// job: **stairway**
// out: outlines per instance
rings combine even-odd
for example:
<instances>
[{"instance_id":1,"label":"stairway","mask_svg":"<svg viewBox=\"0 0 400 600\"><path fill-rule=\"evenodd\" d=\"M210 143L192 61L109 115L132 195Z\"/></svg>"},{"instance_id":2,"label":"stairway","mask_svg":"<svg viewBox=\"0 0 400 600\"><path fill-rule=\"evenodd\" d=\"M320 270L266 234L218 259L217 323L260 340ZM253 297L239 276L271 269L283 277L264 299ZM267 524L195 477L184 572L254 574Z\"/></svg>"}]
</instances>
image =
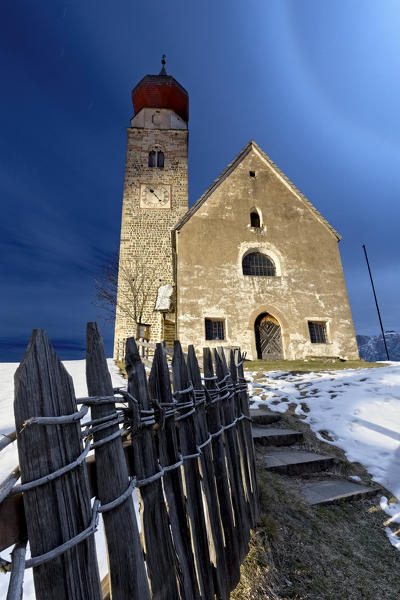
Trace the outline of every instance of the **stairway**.
<instances>
[{"instance_id":1,"label":"stairway","mask_svg":"<svg viewBox=\"0 0 400 600\"><path fill-rule=\"evenodd\" d=\"M376 486L368 486L334 475L333 470L338 460L333 456L319 454L305 450L301 446L303 436L302 432L284 428L279 426L280 415L263 408L250 408L250 414L253 423L252 427L254 444L261 450L262 456L261 460L266 469L280 474L299 478L300 491L308 503L313 506L360 498L376 494L380 489ZM315 473L321 473L317 478ZM312 474L312 479L306 479Z\"/></svg>"}]
</instances>

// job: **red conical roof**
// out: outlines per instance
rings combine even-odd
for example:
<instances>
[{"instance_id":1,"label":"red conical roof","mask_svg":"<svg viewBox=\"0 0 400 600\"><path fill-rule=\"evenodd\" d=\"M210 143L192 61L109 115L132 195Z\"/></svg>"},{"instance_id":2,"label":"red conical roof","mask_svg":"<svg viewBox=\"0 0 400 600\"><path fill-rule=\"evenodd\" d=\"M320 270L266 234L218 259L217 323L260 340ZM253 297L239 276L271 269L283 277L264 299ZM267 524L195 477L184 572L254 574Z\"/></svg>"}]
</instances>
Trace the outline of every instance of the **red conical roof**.
<instances>
[{"instance_id":1,"label":"red conical roof","mask_svg":"<svg viewBox=\"0 0 400 600\"><path fill-rule=\"evenodd\" d=\"M189 97L187 91L171 76L167 75L164 65L159 75L146 75L135 87L132 91L132 101L135 114L138 114L142 108L160 108L171 109L182 118L187 123L189 119Z\"/></svg>"}]
</instances>

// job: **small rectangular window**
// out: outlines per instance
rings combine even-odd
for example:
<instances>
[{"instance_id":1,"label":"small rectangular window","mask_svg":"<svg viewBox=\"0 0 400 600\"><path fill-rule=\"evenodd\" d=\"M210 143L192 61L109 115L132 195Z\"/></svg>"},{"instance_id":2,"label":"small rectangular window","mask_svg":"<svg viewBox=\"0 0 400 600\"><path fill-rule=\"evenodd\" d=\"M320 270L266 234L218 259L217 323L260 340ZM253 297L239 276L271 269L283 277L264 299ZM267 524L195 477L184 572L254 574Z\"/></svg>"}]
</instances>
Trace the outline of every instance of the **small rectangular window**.
<instances>
[{"instance_id":1,"label":"small rectangular window","mask_svg":"<svg viewBox=\"0 0 400 600\"><path fill-rule=\"evenodd\" d=\"M225 340L224 329L224 320L212 319L205 318L205 334L206 340Z\"/></svg>"},{"instance_id":2,"label":"small rectangular window","mask_svg":"<svg viewBox=\"0 0 400 600\"><path fill-rule=\"evenodd\" d=\"M255 177L256 175L255 171L249 171L249 176L251 177Z\"/></svg>"},{"instance_id":3,"label":"small rectangular window","mask_svg":"<svg viewBox=\"0 0 400 600\"><path fill-rule=\"evenodd\" d=\"M150 338L150 325L141 323L137 323L137 338L147 340L151 339Z\"/></svg>"},{"instance_id":4,"label":"small rectangular window","mask_svg":"<svg viewBox=\"0 0 400 600\"><path fill-rule=\"evenodd\" d=\"M310 339L312 343L323 343L323 344L327 343L326 328L326 323L322 322L313 322L309 321L308 324L309 329Z\"/></svg>"}]
</instances>

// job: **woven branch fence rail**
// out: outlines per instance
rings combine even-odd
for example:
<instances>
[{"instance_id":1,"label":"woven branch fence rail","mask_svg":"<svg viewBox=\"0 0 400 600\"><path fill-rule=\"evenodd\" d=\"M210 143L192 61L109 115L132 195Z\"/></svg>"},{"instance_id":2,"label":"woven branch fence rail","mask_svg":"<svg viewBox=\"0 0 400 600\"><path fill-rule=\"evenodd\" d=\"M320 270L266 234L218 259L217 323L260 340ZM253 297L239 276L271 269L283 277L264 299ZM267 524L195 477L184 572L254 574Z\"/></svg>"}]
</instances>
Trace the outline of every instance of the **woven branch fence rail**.
<instances>
[{"instance_id":1,"label":"woven branch fence rail","mask_svg":"<svg viewBox=\"0 0 400 600\"><path fill-rule=\"evenodd\" d=\"M37 600L99 600L106 597L115 600L227 600L240 579L240 565L247 553L250 533L258 518L258 499L248 397L240 351L225 356L222 350L203 349L203 376L192 345L185 356L178 341L174 344L172 364L172 384L164 344L157 344L148 378L134 338L127 339L125 359L128 380L126 389L113 389L100 333L96 323L89 323L87 329L86 375L89 397L76 399L71 378L60 361L43 331L35 330L15 376L15 396L14 405L16 432L1 442L0 450L17 439L20 466L0 484L0 551L14 544L10 562L0 558L0 569L11 571L7 600L20 600L25 569L32 568ZM100 582L94 537L100 514L103 518L109 569L106 579ZM139 500L140 523L136 517L134 498ZM24 559L28 539L32 558Z\"/></svg>"}]
</instances>

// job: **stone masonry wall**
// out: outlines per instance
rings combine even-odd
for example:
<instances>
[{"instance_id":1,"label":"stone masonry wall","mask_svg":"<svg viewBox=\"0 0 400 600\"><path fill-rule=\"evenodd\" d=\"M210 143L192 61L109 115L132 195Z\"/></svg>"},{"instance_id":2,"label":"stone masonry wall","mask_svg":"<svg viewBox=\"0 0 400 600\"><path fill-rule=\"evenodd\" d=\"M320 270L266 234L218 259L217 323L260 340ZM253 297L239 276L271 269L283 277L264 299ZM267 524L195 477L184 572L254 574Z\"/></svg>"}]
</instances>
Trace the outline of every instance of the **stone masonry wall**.
<instances>
[{"instance_id":1,"label":"stone masonry wall","mask_svg":"<svg viewBox=\"0 0 400 600\"><path fill-rule=\"evenodd\" d=\"M310 356L343 356L351 359L358 358L357 345L336 236L322 218L288 186L283 177L273 169L254 147L228 176L219 185L176 234L178 308L177 313L178 337L185 346L192 343L199 348L203 346L239 346L248 353L248 358L257 358L255 338L255 321L260 314L270 313L281 326L284 359L298 359ZM242 257L249 251L264 253L272 259L276 267L276 277L243 276ZM205 318L224 320L225 341L205 341ZM326 322L327 343L311 343L307 321ZM250 214L256 208L261 219L261 228L250 227Z\"/></svg>"},{"instance_id":2,"label":"stone masonry wall","mask_svg":"<svg viewBox=\"0 0 400 600\"><path fill-rule=\"evenodd\" d=\"M152 129L133 127L127 129L128 134L121 231L120 260L120 272L118 286L118 303L124 303L123 297L128 287L126 271L143 273L147 281L145 285L147 296L141 322L150 325L150 341L160 341L162 334L162 315L154 309L157 297L157 291L160 286L167 283L174 284L173 251L171 241L171 230L188 209L188 174L187 169L188 133L187 129ZM140 184L148 184L154 186L162 184L171 186L171 208L140 208ZM117 305L114 350L114 358L120 353L122 342L125 338L137 334L136 324ZM164 168L152 168L148 166L148 153L155 148L164 151ZM175 309L173 305L168 319L175 320Z\"/></svg>"}]
</instances>

